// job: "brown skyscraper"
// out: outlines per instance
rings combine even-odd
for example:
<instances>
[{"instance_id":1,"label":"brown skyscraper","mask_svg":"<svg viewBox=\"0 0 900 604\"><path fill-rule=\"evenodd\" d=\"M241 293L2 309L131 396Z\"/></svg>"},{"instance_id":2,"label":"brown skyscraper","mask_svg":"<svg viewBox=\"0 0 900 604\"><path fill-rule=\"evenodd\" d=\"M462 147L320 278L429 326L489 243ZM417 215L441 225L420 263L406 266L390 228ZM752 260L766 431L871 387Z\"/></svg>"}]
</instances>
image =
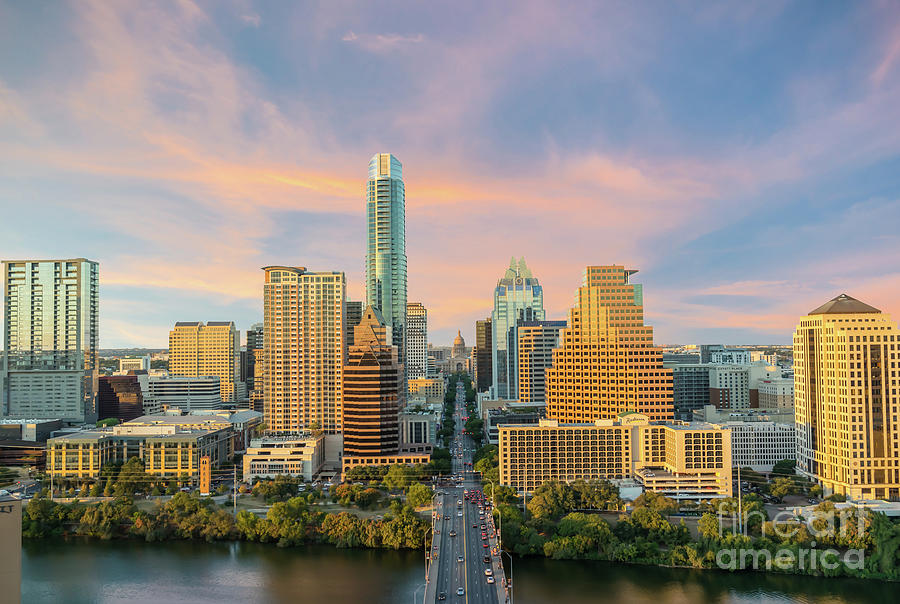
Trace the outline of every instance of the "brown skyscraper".
<instances>
[{"instance_id":1,"label":"brown skyscraper","mask_svg":"<svg viewBox=\"0 0 900 604\"><path fill-rule=\"evenodd\" d=\"M638 271L614 266L588 266L569 316L568 327L560 332L559 347L554 351L552 368L546 370L547 417L563 423L593 422L598 419L614 419L621 413L630 411L644 414L651 420L667 420L673 417L672 371L663 368L661 351L654 347L652 328L643 324L642 285L629 283L629 278Z\"/></svg>"},{"instance_id":2,"label":"brown skyscraper","mask_svg":"<svg viewBox=\"0 0 900 604\"><path fill-rule=\"evenodd\" d=\"M485 319L476 321L476 338L472 361L474 368L477 392L484 392L490 389L493 380L492 365L492 320L490 316Z\"/></svg>"},{"instance_id":3,"label":"brown skyscraper","mask_svg":"<svg viewBox=\"0 0 900 604\"><path fill-rule=\"evenodd\" d=\"M395 455L399 450L399 416L400 392L403 381L403 367L398 363L396 347L390 345L385 322L380 312L370 306L364 312L361 321L354 329L354 343L349 349L349 359L343 370L343 422L344 454L348 456Z\"/></svg>"}]
</instances>

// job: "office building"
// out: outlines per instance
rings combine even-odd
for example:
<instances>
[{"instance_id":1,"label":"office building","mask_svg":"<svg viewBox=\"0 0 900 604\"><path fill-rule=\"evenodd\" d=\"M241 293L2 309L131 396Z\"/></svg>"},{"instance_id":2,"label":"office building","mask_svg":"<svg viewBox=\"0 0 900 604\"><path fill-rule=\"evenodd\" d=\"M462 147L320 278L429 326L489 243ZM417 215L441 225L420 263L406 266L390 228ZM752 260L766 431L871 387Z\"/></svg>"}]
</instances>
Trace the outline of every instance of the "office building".
<instances>
[{"instance_id":1,"label":"office building","mask_svg":"<svg viewBox=\"0 0 900 604\"><path fill-rule=\"evenodd\" d=\"M347 362L343 370L343 447L345 456L388 455L399 452L399 416L403 369L397 361L397 348L388 344L389 338L385 320L377 309L370 306L364 312L362 319L354 332L354 344L350 348Z\"/></svg>"},{"instance_id":2,"label":"office building","mask_svg":"<svg viewBox=\"0 0 900 604\"><path fill-rule=\"evenodd\" d=\"M406 372L408 380L427 377L427 310L421 302L412 302L407 304L407 368Z\"/></svg>"},{"instance_id":3,"label":"office building","mask_svg":"<svg viewBox=\"0 0 900 604\"><path fill-rule=\"evenodd\" d=\"M296 434L281 436L270 436L252 440L243 458L243 475L245 480L260 479L271 479L281 475L297 476L310 483L321 470L325 461L325 436L321 433L313 433L309 431L301 431Z\"/></svg>"},{"instance_id":4,"label":"office building","mask_svg":"<svg viewBox=\"0 0 900 604\"><path fill-rule=\"evenodd\" d=\"M472 363L474 370L474 377L476 392L487 392L491 387L493 382L492 365L492 348L493 344L492 335L492 317L487 317L486 319L476 321L476 337L475 344L472 355Z\"/></svg>"},{"instance_id":5,"label":"office building","mask_svg":"<svg viewBox=\"0 0 900 604\"><path fill-rule=\"evenodd\" d=\"M355 327L359 324L363 316L364 306L362 302L346 300L344 304L344 342L345 358L349 347L353 345L354 331Z\"/></svg>"},{"instance_id":6,"label":"office building","mask_svg":"<svg viewBox=\"0 0 900 604\"><path fill-rule=\"evenodd\" d=\"M794 405L794 379L792 375L789 377L769 377L758 380L758 400L760 409L793 409Z\"/></svg>"},{"instance_id":7,"label":"office building","mask_svg":"<svg viewBox=\"0 0 900 604\"><path fill-rule=\"evenodd\" d=\"M123 463L132 457L138 457L144 462L145 472L162 477L173 478L186 474L195 479L199 473L201 457L209 456L213 467L218 467L233 457L233 433L230 428L210 429L181 428L175 425L159 425L138 427L123 424L111 428L79 431L52 438L47 441L47 471L54 479L97 479L106 465L113 463Z\"/></svg>"},{"instance_id":8,"label":"office building","mask_svg":"<svg viewBox=\"0 0 900 604\"><path fill-rule=\"evenodd\" d=\"M586 267L582 286L578 289L575 306L570 310L568 326L561 331L559 348L554 351L553 366L546 370L547 417L563 423L582 423L602 419L614 419L624 412L639 412L654 420L673 419L672 371L663 367L661 350L653 345L653 328L643 324L643 286L631 282L631 278L637 271L613 265Z\"/></svg>"},{"instance_id":9,"label":"office building","mask_svg":"<svg viewBox=\"0 0 900 604\"><path fill-rule=\"evenodd\" d=\"M246 331L246 346L242 352L241 361L241 379L244 383L249 397L256 387L255 381L256 363L256 355L257 351L262 349L263 345L263 323L255 323Z\"/></svg>"},{"instance_id":10,"label":"office building","mask_svg":"<svg viewBox=\"0 0 900 604\"><path fill-rule=\"evenodd\" d=\"M513 400L517 399L518 375L518 335L517 326L519 321L542 321L546 319L543 304L543 291L538 279L534 277L522 257L518 262L512 257L509 267L494 289L494 306L491 318L492 356L492 396L497 399Z\"/></svg>"},{"instance_id":11,"label":"office building","mask_svg":"<svg viewBox=\"0 0 900 604\"><path fill-rule=\"evenodd\" d=\"M204 376L215 376L219 378L222 401L231 403L243 400L242 393L244 386L240 379L240 332L235 329L234 322L177 322L169 337L169 374L173 377L194 378Z\"/></svg>"},{"instance_id":12,"label":"office building","mask_svg":"<svg viewBox=\"0 0 900 604\"><path fill-rule=\"evenodd\" d=\"M3 346L7 354L0 356L0 415L12 418L61 419L69 423L96 422L96 410L99 295L99 263L81 258L72 259L3 261L4 295L4 323Z\"/></svg>"},{"instance_id":13,"label":"office building","mask_svg":"<svg viewBox=\"0 0 900 604\"><path fill-rule=\"evenodd\" d=\"M133 371L126 375L108 376L99 377L98 398L98 418L102 420L114 418L124 422L140 417L146 413L144 406L144 394L149 388L149 377L145 371Z\"/></svg>"},{"instance_id":14,"label":"office building","mask_svg":"<svg viewBox=\"0 0 900 604\"><path fill-rule=\"evenodd\" d=\"M265 372L263 387L265 423L271 433L293 433L308 428L321 427L328 435L341 432L341 390L344 355L343 311L346 294L346 280L343 272L308 272L304 267L265 266L264 305L264 342Z\"/></svg>"},{"instance_id":15,"label":"office building","mask_svg":"<svg viewBox=\"0 0 900 604\"><path fill-rule=\"evenodd\" d=\"M370 159L367 189L367 243L366 266L366 304L379 310L390 328L391 344L397 347L399 364L406 366L407 337L407 263L405 233L405 191L401 162L390 153L378 153Z\"/></svg>"},{"instance_id":16,"label":"office building","mask_svg":"<svg viewBox=\"0 0 900 604\"><path fill-rule=\"evenodd\" d=\"M701 409L710 402L710 364L702 364L692 363L690 364L681 364L669 365L672 371L673 381L673 399L675 418L681 420L690 420L694 410Z\"/></svg>"},{"instance_id":17,"label":"office building","mask_svg":"<svg viewBox=\"0 0 900 604\"><path fill-rule=\"evenodd\" d=\"M796 445L795 426L791 424L766 421L728 421L717 425L731 432L732 460L733 466L742 468L749 467L755 471L769 472L777 462L788 459L796 459Z\"/></svg>"},{"instance_id":18,"label":"office building","mask_svg":"<svg viewBox=\"0 0 900 604\"><path fill-rule=\"evenodd\" d=\"M544 404L546 400L545 395L545 370L552 366L553 358L553 351L558 345L560 331L567 326L565 321L520 321L517 326L518 336L518 400L523 403Z\"/></svg>"},{"instance_id":19,"label":"office building","mask_svg":"<svg viewBox=\"0 0 900 604\"><path fill-rule=\"evenodd\" d=\"M696 421L707 422L717 424L733 421L758 422L770 422L795 425L794 408L776 409L745 409L739 410L719 409L712 405L707 405L702 408L694 411L691 420Z\"/></svg>"},{"instance_id":20,"label":"office building","mask_svg":"<svg viewBox=\"0 0 900 604\"><path fill-rule=\"evenodd\" d=\"M409 380L408 385L408 394L410 398L423 398L430 403L442 403L445 395L445 380L442 378L418 378Z\"/></svg>"},{"instance_id":21,"label":"office building","mask_svg":"<svg viewBox=\"0 0 900 604\"><path fill-rule=\"evenodd\" d=\"M233 450L238 451L243 450L252 437L258 432L262 423L262 414L249 410L199 410L189 413L175 411L171 410L161 414L145 415L124 423L118 427L120 434L154 433L161 426L173 426L178 430L203 430L212 431L227 429L232 432L234 440Z\"/></svg>"},{"instance_id":22,"label":"office building","mask_svg":"<svg viewBox=\"0 0 900 604\"><path fill-rule=\"evenodd\" d=\"M669 423L653 422L645 415L637 413L624 413L614 419L601 419L591 423L563 424L555 420L541 419L537 425L521 425L509 424L499 426L500 483L529 494L546 481L605 480L634 479L646 489L678 499L707 499L731 496L731 436L728 430L708 424L679 422Z\"/></svg>"},{"instance_id":23,"label":"office building","mask_svg":"<svg viewBox=\"0 0 900 604\"><path fill-rule=\"evenodd\" d=\"M151 377L147 381L147 388L143 395L143 408L146 415L169 409L190 412L197 410L214 410L219 409L224 405L221 396L219 377L215 376L187 377Z\"/></svg>"},{"instance_id":24,"label":"office building","mask_svg":"<svg viewBox=\"0 0 900 604\"><path fill-rule=\"evenodd\" d=\"M441 413L435 410L413 410L408 408L400 413L400 450L406 452L417 452L430 453L437 442L437 434L441 419Z\"/></svg>"},{"instance_id":25,"label":"office building","mask_svg":"<svg viewBox=\"0 0 900 604\"><path fill-rule=\"evenodd\" d=\"M151 367L151 362L150 355L146 355L139 357L125 357L119 359L119 372L126 373L130 371L149 371Z\"/></svg>"},{"instance_id":26,"label":"office building","mask_svg":"<svg viewBox=\"0 0 900 604\"><path fill-rule=\"evenodd\" d=\"M852 500L869 499L900 500L900 426L895 419L900 402L900 373L896 368L900 338L900 329L887 314L844 293L812 311L800 320L793 337L793 357L795 377L794 393L797 439L797 471L822 485L824 494L839 493Z\"/></svg>"}]
</instances>

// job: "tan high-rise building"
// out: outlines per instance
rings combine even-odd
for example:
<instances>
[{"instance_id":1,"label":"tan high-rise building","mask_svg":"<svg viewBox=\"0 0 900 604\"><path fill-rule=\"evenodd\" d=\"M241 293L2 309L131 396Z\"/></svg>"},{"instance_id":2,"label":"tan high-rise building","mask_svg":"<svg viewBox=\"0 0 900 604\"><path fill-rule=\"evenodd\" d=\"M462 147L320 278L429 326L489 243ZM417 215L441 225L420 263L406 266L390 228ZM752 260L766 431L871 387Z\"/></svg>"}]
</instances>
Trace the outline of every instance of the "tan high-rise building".
<instances>
[{"instance_id":1,"label":"tan high-rise building","mask_svg":"<svg viewBox=\"0 0 900 604\"><path fill-rule=\"evenodd\" d=\"M539 404L543 404L546 400L545 375L546 370L553 365L553 350L558 347L560 330L566 327L566 321L520 321L517 326L518 340L518 401Z\"/></svg>"},{"instance_id":2,"label":"tan high-rise building","mask_svg":"<svg viewBox=\"0 0 900 604\"><path fill-rule=\"evenodd\" d=\"M235 329L234 322L209 322L205 325L201 322L177 322L169 337L169 374L173 377L198 377L215 376L219 378L221 390L221 398L223 402L235 402L241 399L243 384L240 380L240 331Z\"/></svg>"},{"instance_id":3,"label":"tan high-rise building","mask_svg":"<svg viewBox=\"0 0 900 604\"><path fill-rule=\"evenodd\" d=\"M354 332L354 344L350 347L348 360L343 370L343 387L342 398L344 455L349 456L375 456L396 454L399 450L399 414L403 376L403 368L397 361L397 348L389 344L389 331L380 312L369 305Z\"/></svg>"},{"instance_id":4,"label":"tan high-rise building","mask_svg":"<svg viewBox=\"0 0 900 604\"><path fill-rule=\"evenodd\" d=\"M843 293L802 318L793 336L794 391L798 471L819 482L826 494L841 493L852 499L900 499L900 425L897 420L900 403L900 372L897 367L900 356L900 330L888 315Z\"/></svg>"},{"instance_id":5,"label":"tan high-rise building","mask_svg":"<svg viewBox=\"0 0 900 604\"><path fill-rule=\"evenodd\" d=\"M343 272L308 272L304 267L265 266L264 303L264 345L265 373L263 379L264 418L268 431L274 433L294 433L316 425L330 434L341 432L341 383L344 360L343 306L346 296L346 280Z\"/></svg>"},{"instance_id":6,"label":"tan high-rise building","mask_svg":"<svg viewBox=\"0 0 900 604\"><path fill-rule=\"evenodd\" d=\"M613 419L623 412L639 412L654 420L667 420L673 417L672 371L663 367L661 350L653 345L653 328L644 325L642 286L628 281L636 271L613 265L609 266L587 266L583 282L577 293L574 307L570 310L568 326L560 332L559 348L554 351L553 364L545 373L548 418L564 423L592 422L598 419Z\"/></svg>"}]
</instances>

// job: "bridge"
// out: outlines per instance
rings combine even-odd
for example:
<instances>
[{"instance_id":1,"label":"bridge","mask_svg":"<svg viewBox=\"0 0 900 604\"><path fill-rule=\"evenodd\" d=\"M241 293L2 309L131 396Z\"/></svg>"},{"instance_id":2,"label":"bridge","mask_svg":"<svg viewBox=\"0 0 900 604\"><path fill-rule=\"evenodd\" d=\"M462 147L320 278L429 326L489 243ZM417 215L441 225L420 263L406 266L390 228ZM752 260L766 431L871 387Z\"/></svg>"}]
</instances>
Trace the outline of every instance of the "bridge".
<instances>
[{"instance_id":1,"label":"bridge","mask_svg":"<svg viewBox=\"0 0 900 604\"><path fill-rule=\"evenodd\" d=\"M506 604L511 601L511 586L507 581L501 557L500 536L494 525L490 501L484 497L481 487L472 470L473 455L476 446L470 437L462 433L463 419L465 411L464 389L459 381L456 394L455 435L451 447L453 476L460 478L437 488L433 517L433 535L431 551L426 554L427 569L423 603L427 604L445 601L478 604Z\"/></svg>"}]
</instances>

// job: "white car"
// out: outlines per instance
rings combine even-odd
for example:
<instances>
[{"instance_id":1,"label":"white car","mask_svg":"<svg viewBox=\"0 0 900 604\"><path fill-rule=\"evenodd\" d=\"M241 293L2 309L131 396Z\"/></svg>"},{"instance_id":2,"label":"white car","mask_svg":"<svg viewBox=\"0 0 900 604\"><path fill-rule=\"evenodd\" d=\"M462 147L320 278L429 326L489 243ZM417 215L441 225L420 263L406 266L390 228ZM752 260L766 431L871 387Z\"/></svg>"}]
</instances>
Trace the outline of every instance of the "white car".
<instances>
[{"instance_id":1,"label":"white car","mask_svg":"<svg viewBox=\"0 0 900 604\"><path fill-rule=\"evenodd\" d=\"M463 563L464 561L464 557L459 555L457 559L458 563Z\"/></svg>"},{"instance_id":2,"label":"white car","mask_svg":"<svg viewBox=\"0 0 900 604\"><path fill-rule=\"evenodd\" d=\"M484 574L489 577L493 575L493 573L492 569L488 568L489 569L485 569Z\"/></svg>"}]
</instances>

